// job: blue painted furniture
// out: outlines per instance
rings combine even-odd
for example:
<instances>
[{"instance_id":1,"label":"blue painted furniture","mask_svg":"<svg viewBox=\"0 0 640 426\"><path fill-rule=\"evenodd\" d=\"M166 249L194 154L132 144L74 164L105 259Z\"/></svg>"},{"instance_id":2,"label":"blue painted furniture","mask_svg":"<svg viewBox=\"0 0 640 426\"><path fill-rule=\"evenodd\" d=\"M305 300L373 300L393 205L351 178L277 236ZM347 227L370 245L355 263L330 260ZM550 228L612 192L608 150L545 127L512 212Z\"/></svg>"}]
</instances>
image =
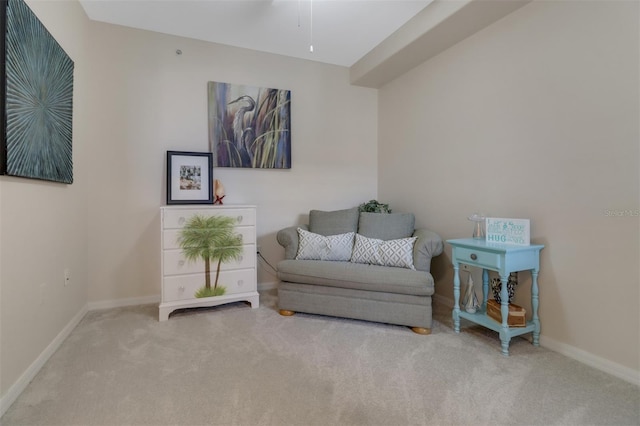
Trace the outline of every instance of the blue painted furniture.
<instances>
[{"instance_id":1,"label":"blue painted furniture","mask_svg":"<svg viewBox=\"0 0 640 426\"><path fill-rule=\"evenodd\" d=\"M532 245L524 246L489 243L482 239L455 239L446 241L452 246L452 261L454 269L454 306L453 313L454 329L455 333L460 333L460 317L495 331L499 333L502 347L502 354L509 355L509 343L512 337L533 332L533 346L539 346L540 324L538 313L538 278L540 252L545 245ZM508 313L508 296L507 283L510 272L530 270L532 275L531 295L532 319L526 323L526 327L509 327L507 323ZM459 302L460 296L460 285L459 268L461 263L482 268L483 272L483 299L481 308L475 314L460 310ZM487 316L486 312L489 280L489 270L498 272L502 281L501 292L501 308L502 324Z\"/></svg>"}]
</instances>

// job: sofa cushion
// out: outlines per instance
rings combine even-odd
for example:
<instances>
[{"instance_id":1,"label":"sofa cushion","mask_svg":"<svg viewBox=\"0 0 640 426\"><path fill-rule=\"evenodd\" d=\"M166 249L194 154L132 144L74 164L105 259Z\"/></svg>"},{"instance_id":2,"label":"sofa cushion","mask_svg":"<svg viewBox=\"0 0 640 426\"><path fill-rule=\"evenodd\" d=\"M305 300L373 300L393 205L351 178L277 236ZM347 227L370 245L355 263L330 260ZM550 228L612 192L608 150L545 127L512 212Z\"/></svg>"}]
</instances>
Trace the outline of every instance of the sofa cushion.
<instances>
[{"instance_id":1,"label":"sofa cushion","mask_svg":"<svg viewBox=\"0 0 640 426\"><path fill-rule=\"evenodd\" d=\"M359 212L357 208L343 210L329 211L311 210L309 216L309 231L318 234L326 236L333 235L342 234L350 232L356 232L358 227Z\"/></svg>"},{"instance_id":2,"label":"sofa cushion","mask_svg":"<svg viewBox=\"0 0 640 426\"><path fill-rule=\"evenodd\" d=\"M372 291L387 292L423 296L431 296L434 292L434 281L431 274L414 270L362 264L347 262L307 260L284 260L278 263L278 276L280 280L288 282Z\"/></svg>"},{"instance_id":3,"label":"sofa cushion","mask_svg":"<svg viewBox=\"0 0 640 426\"><path fill-rule=\"evenodd\" d=\"M391 240L411 237L414 231L415 221L414 215L409 213L388 213L390 214L362 212L359 218L358 233L366 237L384 240Z\"/></svg>"},{"instance_id":4,"label":"sofa cushion","mask_svg":"<svg viewBox=\"0 0 640 426\"><path fill-rule=\"evenodd\" d=\"M355 238L355 243L353 247L353 253L351 257L351 262L402 268L414 269L413 258L413 250L417 237L404 238L385 241L379 239L369 238L357 234Z\"/></svg>"},{"instance_id":5,"label":"sofa cushion","mask_svg":"<svg viewBox=\"0 0 640 426\"><path fill-rule=\"evenodd\" d=\"M297 230L299 238L297 254L295 260L322 260L349 261L351 257L354 241L354 232L347 233L329 236L325 236L307 231L299 227Z\"/></svg>"},{"instance_id":6,"label":"sofa cushion","mask_svg":"<svg viewBox=\"0 0 640 426\"><path fill-rule=\"evenodd\" d=\"M433 328L431 297L392 293L367 291L293 283L281 282L278 288L278 309L348 318L414 327Z\"/></svg>"}]
</instances>

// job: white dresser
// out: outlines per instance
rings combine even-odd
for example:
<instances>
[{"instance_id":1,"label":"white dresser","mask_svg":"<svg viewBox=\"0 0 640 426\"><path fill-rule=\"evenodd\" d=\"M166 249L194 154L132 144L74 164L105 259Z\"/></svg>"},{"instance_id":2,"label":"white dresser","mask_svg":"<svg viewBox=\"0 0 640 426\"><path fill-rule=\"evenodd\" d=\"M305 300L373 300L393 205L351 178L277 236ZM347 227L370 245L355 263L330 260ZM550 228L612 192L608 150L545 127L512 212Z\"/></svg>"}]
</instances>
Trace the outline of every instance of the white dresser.
<instances>
[{"instance_id":1,"label":"white dresser","mask_svg":"<svg viewBox=\"0 0 640 426\"><path fill-rule=\"evenodd\" d=\"M165 321L174 310L183 308L215 306L238 301L248 301L253 309L259 307L259 295L257 291L256 258L256 207L247 205L211 206L173 206L161 208L161 256L162 296L159 308L159 321ZM195 298L194 293L205 284L205 267L203 261L192 262L185 259L177 241L180 230L189 218L196 214L207 216L220 215L236 218L236 232L242 235L244 252L239 259L220 265L219 285L226 287L225 295L205 298ZM211 283L215 281L216 262L211 263Z\"/></svg>"}]
</instances>

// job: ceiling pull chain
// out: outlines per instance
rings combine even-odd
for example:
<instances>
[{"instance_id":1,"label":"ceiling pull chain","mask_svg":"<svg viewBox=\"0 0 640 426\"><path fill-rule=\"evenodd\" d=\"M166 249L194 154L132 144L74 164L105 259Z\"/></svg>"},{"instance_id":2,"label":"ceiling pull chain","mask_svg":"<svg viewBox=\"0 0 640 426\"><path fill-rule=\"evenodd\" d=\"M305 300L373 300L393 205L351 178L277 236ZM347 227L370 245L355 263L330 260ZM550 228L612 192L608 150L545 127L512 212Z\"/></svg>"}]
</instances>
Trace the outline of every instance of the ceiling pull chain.
<instances>
[{"instance_id":1,"label":"ceiling pull chain","mask_svg":"<svg viewBox=\"0 0 640 426\"><path fill-rule=\"evenodd\" d=\"M310 0L310 45L309 50L312 54L314 50L313 47L313 0Z\"/></svg>"}]
</instances>

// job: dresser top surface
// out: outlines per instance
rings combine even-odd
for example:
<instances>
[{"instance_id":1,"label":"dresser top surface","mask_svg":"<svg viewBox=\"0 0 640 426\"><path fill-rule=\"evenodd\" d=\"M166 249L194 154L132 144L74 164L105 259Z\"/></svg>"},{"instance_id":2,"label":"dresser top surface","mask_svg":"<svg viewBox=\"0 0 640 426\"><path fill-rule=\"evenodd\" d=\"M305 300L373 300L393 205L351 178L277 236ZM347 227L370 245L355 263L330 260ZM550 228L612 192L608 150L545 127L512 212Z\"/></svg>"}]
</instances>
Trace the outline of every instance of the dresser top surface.
<instances>
[{"instance_id":1,"label":"dresser top surface","mask_svg":"<svg viewBox=\"0 0 640 426\"><path fill-rule=\"evenodd\" d=\"M209 204L191 204L187 205L181 205L163 206L159 207L164 210L170 210L191 209L189 210L198 209L225 209L248 208L256 208L256 205L238 204L211 205Z\"/></svg>"}]
</instances>

